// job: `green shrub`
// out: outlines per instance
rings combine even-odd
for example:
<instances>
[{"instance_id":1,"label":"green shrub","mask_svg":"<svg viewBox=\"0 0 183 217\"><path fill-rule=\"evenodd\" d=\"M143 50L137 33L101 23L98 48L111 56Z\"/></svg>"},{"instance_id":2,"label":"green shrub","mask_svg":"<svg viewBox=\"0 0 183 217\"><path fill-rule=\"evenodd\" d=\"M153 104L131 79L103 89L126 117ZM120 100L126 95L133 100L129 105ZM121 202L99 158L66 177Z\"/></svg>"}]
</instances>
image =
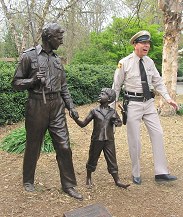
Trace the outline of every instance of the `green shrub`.
<instances>
[{"instance_id":1,"label":"green shrub","mask_svg":"<svg viewBox=\"0 0 183 217\"><path fill-rule=\"evenodd\" d=\"M23 119L24 117L25 105L26 97L26 93L24 92L3 92L5 93L0 93L0 102L4 102L2 103L0 103L0 114L1 112L0 119L0 125L7 124L9 124L17 122Z\"/></svg>"},{"instance_id":2,"label":"green shrub","mask_svg":"<svg viewBox=\"0 0 183 217\"><path fill-rule=\"evenodd\" d=\"M10 91L12 89L11 85L11 81L13 77L15 69L16 63L17 62L1 62L0 60L0 89L1 93L3 91Z\"/></svg>"},{"instance_id":3,"label":"green shrub","mask_svg":"<svg viewBox=\"0 0 183 217\"><path fill-rule=\"evenodd\" d=\"M111 87L112 85L113 78L115 67L116 66L96 65L90 65L85 64L81 65L69 65L65 67L67 75L68 85L70 92L75 104L77 105L81 105L97 101L99 93L103 87Z\"/></svg>"},{"instance_id":4,"label":"green shrub","mask_svg":"<svg viewBox=\"0 0 183 217\"><path fill-rule=\"evenodd\" d=\"M4 138L0 144L0 149L1 149L10 153L15 153L19 154L24 152L25 148L26 140L26 132L25 127L21 127L17 129L12 131L10 134L5 137ZM52 144L52 140L47 130L44 140L44 141L41 148L41 152L45 153L49 153L54 151L54 148ZM71 143L71 147L74 146L74 143Z\"/></svg>"},{"instance_id":5,"label":"green shrub","mask_svg":"<svg viewBox=\"0 0 183 217\"><path fill-rule=\"evenodd\" d=\"M180 57L178 60L178 68L177 77L183 77L183 57Z\"/></svg>"},{"instance_id":6,"label":"green shrub","mask_svg":"<svg viewBox=\"0 0 183 217\"><path fill-rule=\"evenodd\" d=\"M182 116L183 114L183 104L179 104L179 110L177 110L177 114Z\"/></svg>"},{"instance_id":7,"label":"green shrub","mask_svg":"<svg viewBox=\"0 0 183 217\"><path fill-rule=\"evenodd\" d=\"M0 125L6 124L10 124L13 122L17 122L23 119L24 115L25 106L26 92L17 92L12 89L11 82L14 74L16 62L0 62Z\"/></svg>"},{"instance_id":8,"label":"green shrub","mask_svg":"<svg viewBox=\"0 0 183 217\"><path fill-rule=\"evenodd\" d=\"M13 131L3 139L0 146L2 150L13 153L17 153L19 154L23 152L25 148L26 138L26 134L24 126L19 128ZM53 144L52 146L52 141L49 135L49 133L46 133L43 145L41 150L42 152L46 152L48 153L54 151Z\"/></svg>"}]
</instances>

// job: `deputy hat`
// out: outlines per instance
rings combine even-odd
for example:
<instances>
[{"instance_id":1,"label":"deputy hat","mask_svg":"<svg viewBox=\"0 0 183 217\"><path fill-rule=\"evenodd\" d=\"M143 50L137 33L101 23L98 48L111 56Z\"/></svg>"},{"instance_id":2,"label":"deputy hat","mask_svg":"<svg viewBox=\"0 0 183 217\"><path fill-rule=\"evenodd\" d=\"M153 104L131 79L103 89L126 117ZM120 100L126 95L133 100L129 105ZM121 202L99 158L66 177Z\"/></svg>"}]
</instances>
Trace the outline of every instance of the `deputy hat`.
<instances>
[{"instance_id":1,"label":"deputy hat","mask_svg":"<svg viewBox=\"0 0 183 217\"><path fill-rule=\"evenodd\" d=\"M130 40L130 44L133 45L135 43L141 42L144 41L151 41L151 36L149 32L145 30L141 30L143 31L140 31L133 36Z\"/></svg>"}]
</instances>

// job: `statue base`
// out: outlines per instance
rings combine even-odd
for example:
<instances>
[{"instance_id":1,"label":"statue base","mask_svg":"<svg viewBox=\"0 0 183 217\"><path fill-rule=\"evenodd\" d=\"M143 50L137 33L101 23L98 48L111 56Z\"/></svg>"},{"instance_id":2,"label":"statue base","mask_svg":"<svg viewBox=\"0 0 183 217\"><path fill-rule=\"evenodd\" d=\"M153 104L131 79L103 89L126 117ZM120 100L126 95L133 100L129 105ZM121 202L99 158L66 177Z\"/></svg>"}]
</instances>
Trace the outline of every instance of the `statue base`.
<instances>
[{"instance_id":1,"label":"statue base","mask_svg":"<svg viewBox=\"0 0 183 217\"><path fill-rule=\"evenodd\" d=\"M110 213L107 210L107 209L100 204L92 204L94 205L90 205L85 207L79 208L75 210L64 213L63 217L112 217Z\"/></svg>"}]
</instances>

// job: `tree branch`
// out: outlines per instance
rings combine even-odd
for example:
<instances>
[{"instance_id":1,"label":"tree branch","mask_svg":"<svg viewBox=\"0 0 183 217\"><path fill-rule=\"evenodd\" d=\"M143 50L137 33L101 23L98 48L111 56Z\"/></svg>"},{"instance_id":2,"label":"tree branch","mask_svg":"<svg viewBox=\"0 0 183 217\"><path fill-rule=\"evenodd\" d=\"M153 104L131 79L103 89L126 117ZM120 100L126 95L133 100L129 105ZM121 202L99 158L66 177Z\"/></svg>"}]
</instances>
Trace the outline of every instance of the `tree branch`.
<instances>
[{"instance_id":1,"label":"tree branch","mask_svg":"<svg viewBox=\"0 0 183 217\"><path fill-rule=\"evenodd\" d=\"M78 2L81 0L74 0L72 1L71 2L71 3L59 12L57 16L55 17L54 22L55 22L62 16L63 16L66 11Z\"/></svg>"}]
</instances>

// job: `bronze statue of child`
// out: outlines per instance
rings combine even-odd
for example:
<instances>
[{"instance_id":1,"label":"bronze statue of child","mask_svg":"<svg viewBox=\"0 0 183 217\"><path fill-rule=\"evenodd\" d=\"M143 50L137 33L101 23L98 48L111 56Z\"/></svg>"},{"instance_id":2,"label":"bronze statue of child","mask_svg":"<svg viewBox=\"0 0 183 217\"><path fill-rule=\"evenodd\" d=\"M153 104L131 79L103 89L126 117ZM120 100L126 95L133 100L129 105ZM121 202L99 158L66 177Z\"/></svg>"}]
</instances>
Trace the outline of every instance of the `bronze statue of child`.
<instances>
[{"instance_id":1,"label":"bronze statue of child","mask_svg":"<svg viewBox=\"0 0 183 217\"><path fill-rule=\"evenodd\" d=\"M107 163L108 171L112 176L116 185L125 189L131 185L127 184L123 184L120 180L118 173L118 167L117 163L115 146L114 137L114 125L118 127L122 125L122 122L119 116L115 110L108 105L113 102L116 98L116 94L114 90L110 88L103 88L100 93L98 101L100 104L99 106L91 110L87 117L82 121L78 119L74 119L77 124L81 127L85 127L89 122L93 120L93 132L92 132L90 148L89 153L89 157L86 165L87 171L86 185L92 188L92 182L91 175L96 169L97 163L101 153L103 151L105 159Z\"/></svg>"}]
</instances>

